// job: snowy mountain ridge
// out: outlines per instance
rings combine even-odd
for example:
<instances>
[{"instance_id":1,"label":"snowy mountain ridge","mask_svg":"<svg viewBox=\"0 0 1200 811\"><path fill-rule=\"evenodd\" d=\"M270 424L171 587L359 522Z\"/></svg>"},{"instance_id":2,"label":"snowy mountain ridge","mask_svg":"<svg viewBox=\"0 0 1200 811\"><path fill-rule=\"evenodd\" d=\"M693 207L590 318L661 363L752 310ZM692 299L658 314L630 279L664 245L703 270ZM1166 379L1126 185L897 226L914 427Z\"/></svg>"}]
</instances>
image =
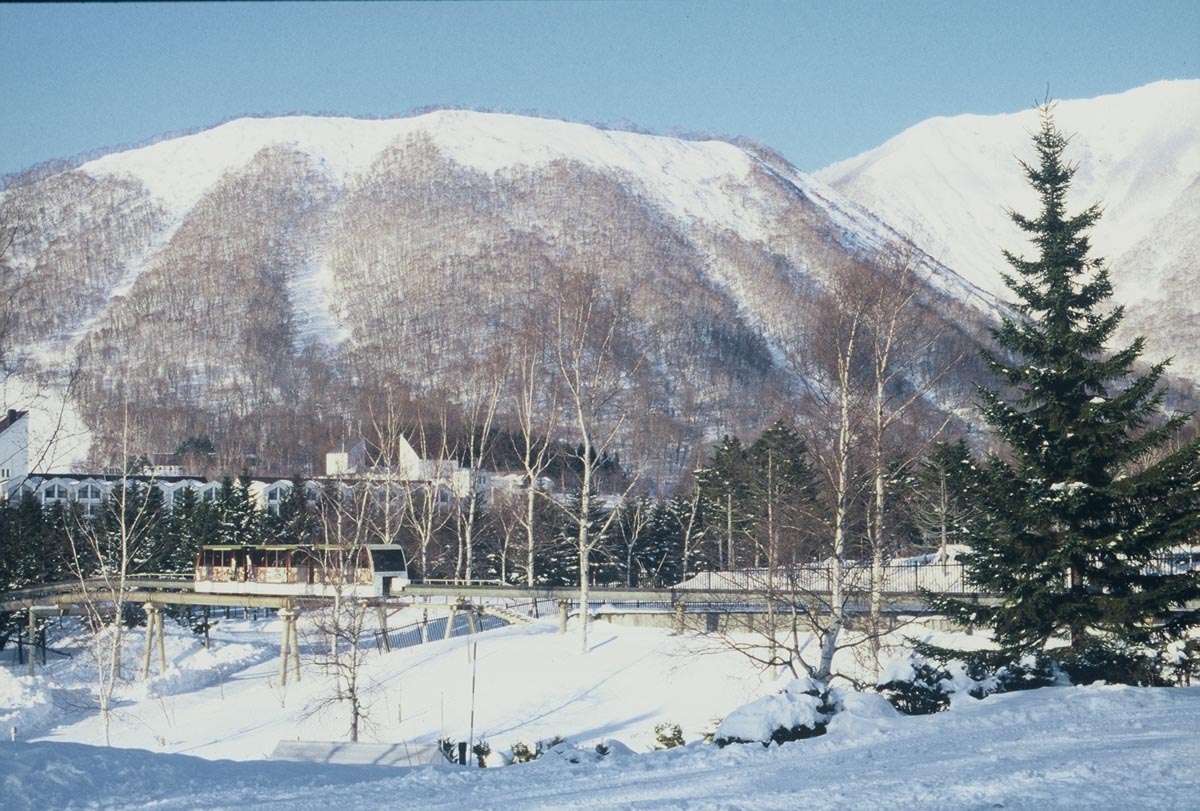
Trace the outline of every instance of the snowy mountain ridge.
<instances>
[{"instance_id":1,"label":"snowy mountain ridge","mask_svg":"<svg viewBox=\"0 0 1200 811\"><path fill-rule=\"evenodd\" d=\"M1090 99L1056 102L1056 123L1073 137L1067 155L1078 167L1068 205L1073 212L1099 201L1105 213L1092 231L1093 256L1106 258L1113 278L1116 300L1128 306L1129 314L1122 341L1134 334L1147 334L1152 355L1176 355L1173 371L1194 379L1200 376L1200 299L1194 293L1200 242L1200 108L1200 80L1162 81L1122 93ZM1038 127L1038 113L1033 109L1004 115L965 115L925 120L871 151L816 172L817 176L897 228L915 223L915 238L928 252L986 291L1007 300L1000 273L1007 270L1001 249L1028 255L1032 250L1006 212L1036 212L1037 202L1017 162L1033 158L1029 137Z\"/></svg>"},{"instance_id":2,"label":"snowy mountain ridge","mask_svg":"<svg viewBox=\"0 0 1200 811\"><path fill-rule=\"evenodd\" d=\"M80 166L81 171L98 176L130 176L141 182L175 214L185 213L225 175L239 171L262 149L273 146L291 147L312 157L335 184L344 187L369 170L385 149L414 137L430 137L445 157L465 168L492 174L522 167L540 167L558 160L576 161L598 169L620 171L642 183L642 189L682 218L697 218L727 227L753 239L763 235L750 215L729 205L722 184L744 182L753 162L741 149L721 141L694 141L596 128L589 125L556 120L461 110L441 110L413 117L382 120L304 116L237 119L196 134L106 156Z\"/></svg>"}]
</instances>

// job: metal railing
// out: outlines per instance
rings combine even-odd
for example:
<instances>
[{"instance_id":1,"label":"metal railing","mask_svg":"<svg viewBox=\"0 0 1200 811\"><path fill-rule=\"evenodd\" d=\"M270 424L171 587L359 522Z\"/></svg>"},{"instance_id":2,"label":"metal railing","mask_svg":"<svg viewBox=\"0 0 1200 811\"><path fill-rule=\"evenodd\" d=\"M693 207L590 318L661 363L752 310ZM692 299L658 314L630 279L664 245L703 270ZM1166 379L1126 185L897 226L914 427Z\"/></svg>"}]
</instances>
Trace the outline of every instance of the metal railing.
<instances>
[{"instance_id":1,"label":"metal railing","mask_svg":"<svg viewBox=\"0 0 1200 811\"><path fill-rule=\"evenodd\" d=\"M829 593L838 579L844 592L870 591L872 579L871 563L854 561L843 564L840 578L835 576L834 567L826 564L812 564L782 568L772 572L766 569L703 572L679 584L677 590L788 592ZM925 591L958 594L978 594L982 590L966 581L964 564L955 562L927 564L892 564L883 566L881 591L886 594L915 594Z\"/></svg>"}]
</instances>

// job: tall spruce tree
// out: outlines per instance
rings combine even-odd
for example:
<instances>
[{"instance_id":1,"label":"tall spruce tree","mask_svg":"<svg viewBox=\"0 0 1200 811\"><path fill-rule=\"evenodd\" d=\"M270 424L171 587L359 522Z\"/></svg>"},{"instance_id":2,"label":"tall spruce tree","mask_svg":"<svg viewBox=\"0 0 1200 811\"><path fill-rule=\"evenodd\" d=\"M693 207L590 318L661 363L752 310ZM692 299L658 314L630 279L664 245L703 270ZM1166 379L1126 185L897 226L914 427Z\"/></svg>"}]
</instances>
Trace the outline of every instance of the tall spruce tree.
<instances>
[{"instance_id":1,"label":"tall spruce tree","mask_svg":"<svg viewBox=\"0 0 1200 811\"><path fill-rule=\"evenodd\" d=\"M1065 636L1076 653L1098 643L1152 643L1177 634L1198 617L1180 609L1199 594L1197 575L1155 575L1150 564L1156 556L1195 535L1198 525L1199 448L1196 442L1168 455L1164 448L1188 417L1162 417L1164 362L1139 375L1133 367L1143 350L1143 338L1110 355L1105 348L1123 316L1122 307L1107 308L1113 290L1103 261L1089 258L1088 230L1102 213L1096 204L1072 216L1067 213L1067 194L1076 168L1065 159L1069 140L1056 127L1051 103L1041 107L1041 129L1032 137L1038 161L1020 165L1042 204L1037 217L1009 214L1036 247L1036 259L1004 253L1014 272L1004 280L1017 299L1014 315L992 333L1001 351L984 353L985 362L1008 388L980 388L983 416L1012 452L1004 459L994 455L981 472L980 513L967 562L969 580L1002 598L996 606L983 606L941 599L939 608L960 618L993 627L995 641L1009 653L1043 650L1052 639Z\"/></svg>"},{"instance_id":2,"label":"tall spruce tree","mask_svg":"<svg viewBox=\"0 0 1200 811\"><path fill-rule=\"evenodd\" d=\"M978 471L965 440L960 439L952 443L941 442L935 443L928 455L909 480L908 520L924 550L936 550L939 562L946 562L951 556L951 545L969 545L973 530L973 524L980 512L977 501Z\"/></svg>"},{"instance_id":3,"label":"tall spruce tree","mask_svg":"<svg viewBox=\"0 0 1200 811\"><path fill-rule=\"evenodd\" d=\"M708 464L696 472L702 497L706 503L705 513L714 525L713 535L718 538L718 566L731 569L746 564L740 552L750 534L753 522L749 482L751 474L751 463L747 450L736 436L725 435L715 450Z\"/></svg>"},{"instance_id":4,"label":"tall spruce tree","mask_svg":"<svg viewBox=\"0 0 1200 811\"><path fill-rule=\"evenodd\" d=\"M765 565L773 571L778 565L795 563L798 556L810 551L803 549L802 536L809 523L815 494L814 473L809 463L806 444L793 427L781 419L765 430L749 448L747 454L750 464L748 486L748 505L753 519L756 538L755 565Z\"/></svg>"}]
</instances>

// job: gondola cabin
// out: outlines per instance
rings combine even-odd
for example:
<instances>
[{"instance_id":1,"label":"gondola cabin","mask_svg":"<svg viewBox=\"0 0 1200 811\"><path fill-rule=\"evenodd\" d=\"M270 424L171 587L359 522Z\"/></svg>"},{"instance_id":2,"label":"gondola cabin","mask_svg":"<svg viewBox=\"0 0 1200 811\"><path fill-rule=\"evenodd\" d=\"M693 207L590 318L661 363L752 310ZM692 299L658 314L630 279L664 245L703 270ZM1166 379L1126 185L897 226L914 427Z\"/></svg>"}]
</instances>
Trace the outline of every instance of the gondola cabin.
<instances>
[{"instance_id":1,"label":"gondola cabin","mask_svg":"<svg viewBox=\"0 0 1200 811\"><path fill-rule=\"evenodd\" d=\"M196 592L204 593L374 597L386 596L403 588L409 582L404 552L398 545L368 545L353 547L306 545L278 545L244 546L223 545L202 547L197 554L194 579Z\"/></svg>"}]
</instances>

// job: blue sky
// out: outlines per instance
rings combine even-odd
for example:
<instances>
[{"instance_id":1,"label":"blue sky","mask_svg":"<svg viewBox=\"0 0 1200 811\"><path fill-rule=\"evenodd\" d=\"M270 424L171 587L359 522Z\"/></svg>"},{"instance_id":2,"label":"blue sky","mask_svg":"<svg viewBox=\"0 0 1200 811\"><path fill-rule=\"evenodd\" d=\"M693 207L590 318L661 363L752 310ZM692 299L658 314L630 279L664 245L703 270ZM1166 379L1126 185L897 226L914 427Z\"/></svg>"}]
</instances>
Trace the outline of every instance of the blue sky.
<instances>
[{"instance_id":1,"label":"blue sky","mask_svg":"<svg viewBox=\"0 0 1200 811\"><path fill-rule=\"evenodd\" d=\"M439 104L532 113L575 120L631 125L653 131L744 135L773 147L802 169L813 170L873 147L919 121L935 115L1008 112L1024 108L1049 89L1058 98L1079 98L1126 90L1158 79L1200 78L1200 1L1129 2L666 2L655 2L367 3L0 5L0 174L95 149L139 142L167 132L210 125L237 115L297 112L381 116Z\"/></svg>"}]
</instances>

